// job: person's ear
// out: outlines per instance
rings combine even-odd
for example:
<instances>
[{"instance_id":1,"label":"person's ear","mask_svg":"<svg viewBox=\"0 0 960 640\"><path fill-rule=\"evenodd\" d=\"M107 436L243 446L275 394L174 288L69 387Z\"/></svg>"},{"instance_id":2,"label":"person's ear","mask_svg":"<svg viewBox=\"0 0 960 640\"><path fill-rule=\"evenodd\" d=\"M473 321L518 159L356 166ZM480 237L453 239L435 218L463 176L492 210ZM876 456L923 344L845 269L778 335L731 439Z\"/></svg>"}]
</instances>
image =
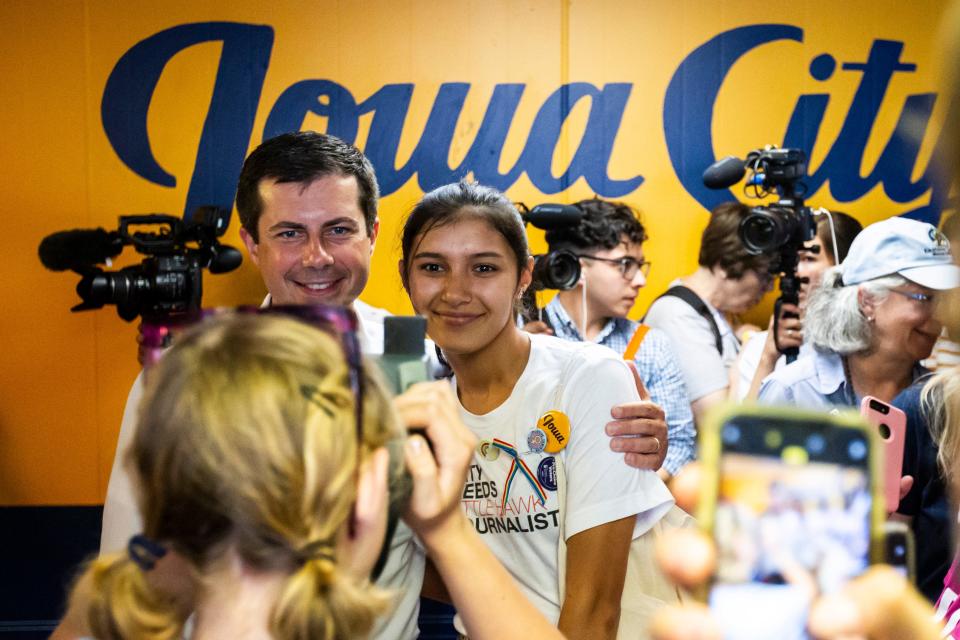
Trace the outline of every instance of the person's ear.
<instances>
[{"instance_id":1,"label":"person's ear","mask_svg":"<svg viewBox=\"0 0 960 640\"><path fill-rule=\"evenodd\" d=\"M240 231L240 235L254 264L259 266L258 247L258 243L246 229L241 227Z\"/></svg>"},{"instance_id":2,"label":"person's ear","mask_svg":"<svg viewBox=\"0 0 960 640\"><path fill-rule=\"evenodd\" d=\"M378 216L374 221L373 225L370 231L369 236L371 245L370 250L371 255L372 255L379 232L380 222Z\"/></svg>"},{"instance_id":3,"label":"person's ear","mask_svg":"<svg viewBox=\"0 0 960 640\"><path fill-rule=\"evenodd\" d=\"M868 322L873 322L876 314L877 301L874 296L869 293L862 287L858 287L857 294L858 306Z\"/></svg>"},{"instance_id":4,"label":"person's ear","mask_svg":"<svg viewBox=\"0 0 960 640\"><path fill-rule=\"evenodd\" d=\"M532 275L534 262L534 258L532 256L528 256L525 267L521 272L518 284L518 291L525 291L530 287L533 278Z\"/></svg>"},{"instance_id":5,"label":"person's ear","mask_svg":"<svg viewBox=\"0 0 960 640\"><path fill-rule=\"evenodd\" d=\"M342 544L344 552L341 556L341 565L359 577L366 577L373 567L383 546L387 523L387 510L389 499L388 477L389 473L389 454L385 447L379 447L362 463L357 480L357 493L352 515L353 537L346 536Z\"/></svg>"}]
</instances>

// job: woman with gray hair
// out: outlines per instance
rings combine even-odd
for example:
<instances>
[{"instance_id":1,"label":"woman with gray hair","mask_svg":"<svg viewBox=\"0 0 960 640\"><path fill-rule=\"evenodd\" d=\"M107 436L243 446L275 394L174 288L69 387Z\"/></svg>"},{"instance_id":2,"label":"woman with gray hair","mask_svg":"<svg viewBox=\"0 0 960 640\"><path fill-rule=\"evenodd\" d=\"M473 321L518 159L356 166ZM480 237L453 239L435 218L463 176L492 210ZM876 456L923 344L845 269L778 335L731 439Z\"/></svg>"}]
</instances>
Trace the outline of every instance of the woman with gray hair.
<instances>
[{"instance_id":1,"label":"woman with gray hair","mask_svg":"<svg viewBox=\"0 0 960 640\"><path fill-rule=\"evenodd\" d=\"M759 401L766 404L783 404L810 407L846 406L857 407L862 396L871 395L888 402L925 372L918 362L928 357L941 331L941 324L933 316L936 292L960 286L960 269L952 264L948 240L931 225L910 219L894 217L869 226L856 237L843 264L827 271L820 286L811 296L805 316L805 338L814 348L790 365L776 371L765 379L759 393Z\"/></svg>"}]
</instances>

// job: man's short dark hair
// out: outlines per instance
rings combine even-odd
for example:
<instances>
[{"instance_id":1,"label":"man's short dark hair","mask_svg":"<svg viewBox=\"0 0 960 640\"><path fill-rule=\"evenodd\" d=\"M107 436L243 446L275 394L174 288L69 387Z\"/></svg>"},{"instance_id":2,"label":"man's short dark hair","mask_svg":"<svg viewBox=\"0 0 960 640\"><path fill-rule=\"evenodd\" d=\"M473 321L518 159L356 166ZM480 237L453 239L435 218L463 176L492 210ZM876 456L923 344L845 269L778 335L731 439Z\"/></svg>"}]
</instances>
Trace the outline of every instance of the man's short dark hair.
<instances>
[{"instance_id":1,"label":"man's short dark hair","mask_svg":"<svg viewBox=\"0 0 960 640\"><path fill-rule=\"evenodd\" d=\"M333 136L311 131L302 131L279 135L263 142L245 160L238 183L236 202L241 224L255 241L259 241L257 228L263 205L259 193L259 185L262 179L272 179L279 183L308 183L330 175L353 176L357 181L359 196L359 205L364 216L367 233L371 234L376 220L379 191L373 167L367 158L355 147Z\"/></svg>"},{"instance_id":2,"label":"man's short dark hair","mask_svg":"<svg viewBox=\"0 0 960 640\"><path fill-rule=\"evenodd\" d=\"M702 235L698 261L699 265L709 269L720 267L725 271L728 277L736 279L743 277L748 270L765 273L770 269L771 257L764 254L754 255L749 252L739 237L738 230L741 222L751 211L750 207L734 201L720 204L712 210L709 222Z\"/></svg>"},{"instance_id":3,"label":"man's short dark hair","mask_svg":"<svg viewBox=\"0 0 960 640\"><path fill-rule=\"evenodd\" d=\"M546 231L545 237L551 251L564 249L576 252L590 249L611 250L621 244L625 237L630 243L641 244L647 237L637 211L625 203L603 200L594 198L580 201L573 205L584 213L579 225Z\"/></svg>"}]
</instances>

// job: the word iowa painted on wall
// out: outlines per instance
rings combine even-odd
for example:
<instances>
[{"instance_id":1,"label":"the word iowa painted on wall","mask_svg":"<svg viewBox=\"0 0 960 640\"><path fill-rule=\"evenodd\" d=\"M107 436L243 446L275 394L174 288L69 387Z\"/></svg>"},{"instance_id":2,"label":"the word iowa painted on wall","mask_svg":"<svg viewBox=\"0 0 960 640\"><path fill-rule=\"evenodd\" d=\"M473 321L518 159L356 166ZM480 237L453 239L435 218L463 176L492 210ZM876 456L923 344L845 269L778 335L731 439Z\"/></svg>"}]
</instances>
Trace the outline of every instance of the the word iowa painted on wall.
<instances>
[{"instance_id":1,"label":"the word iowa painted on wall","mask_svg":"<svg viewBox=\"0 0 960 640\"><path fill-rule=\"evenodd\" d=\"M309 114L328 118L327 132L354 143L362 115L373 114L365 152L375 166L383 196L395 192L416 174L419 187L425 191L472 174L477 181L506 191L524 173L542 194L560 193L581 176L598 196L616 198L630 194L643 184L642 166L629 179L613 180L606 174L610 156L633 87L631 83L608 83L600 87L582 82L561 85L545 101L532 121L521 156L506 173L499 170L501 153L526 85L497 84L468 153L458 166L450 167L447 159L457 123L471 84L451 81L440 86L420 139L408 161L396 167L398 148L415 85L389 83L360 102L345 86L329 79L305 79L288 87L271 108L261 138L299 129ZM268 26L223 22L203 22L172 27L140 41L121 57L110 75L103 94L101 113L105 132L120 160L141 178L166 187L176 186L176 178L160 166L152 151L146 125L152 94L168 61L180 51L200 43L221 42L222 53L185 204L185 214L204 204L231 207L237 179L249 143L273 44L274 30ZM936 223L946 200L946 186L936 181L935 159L945 151L940 138L924 170L913 180L921 146L936 100L936 93L920 93L907 96L895 128L871 172L861 175L862 158L893 75L917 71L915 64L902 60L903 42L876 39L859 61L843 61L840 70L860 75L859 84L840 131L820 165L806 180L808 199L829 182L830 193L837 202L853 202L880 184L891 201L910 204L928 193L928 203L904 214ZM712 138L713 108L726 76L738 61L777 41L803 42L803 29L783 24L760 24L740 27L720 33L687 55L674 74L664 97L663 128L670 159L681 184L705 209L735 197L728 191L710 191L700 181L702 170L715 160ZM813 151L831 95L816 93L799 95L780 145ZM550 164L564 124L576 104L589 97L589 114L581 141L564 173L554 176ZM811 59L808 72L816 81L825 81L837 72L837 60L827 52Z\"/></svg>"}]
</instances>

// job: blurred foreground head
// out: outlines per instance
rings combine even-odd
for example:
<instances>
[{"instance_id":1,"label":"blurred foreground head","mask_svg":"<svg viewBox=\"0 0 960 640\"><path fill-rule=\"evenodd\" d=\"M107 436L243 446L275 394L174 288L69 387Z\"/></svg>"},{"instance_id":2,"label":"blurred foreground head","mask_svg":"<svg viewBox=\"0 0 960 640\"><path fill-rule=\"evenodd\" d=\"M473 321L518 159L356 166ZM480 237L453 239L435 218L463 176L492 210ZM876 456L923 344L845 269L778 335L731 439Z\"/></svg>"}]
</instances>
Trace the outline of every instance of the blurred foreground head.
<instances>
[{"instance_id":1,"label":"blurred foreground head","mask_svg":"<svg viewBox=\"0 0 960 640\"><path fill-rule=\"evenodd\" d=\"M185 559L201 594L229 564L239 562L244 571L284 575L268 625L276 638L331 638L364 636L383 607L385 599L370 586L368 579L344 570L343 546L357 493L358 465L396 435L396 422L387 396L366 371L362 434L359 443L348 367L338 338L294 319L278 315L237 315L211 320L181 336L156 367L150 370L136 437L127 456L137 482L145 536ZM180 637L185 614L151 581L150 574L125 555L98 559L90 568L88 625L96 638L137 637Z\"/></svg>"}]
</instances>

